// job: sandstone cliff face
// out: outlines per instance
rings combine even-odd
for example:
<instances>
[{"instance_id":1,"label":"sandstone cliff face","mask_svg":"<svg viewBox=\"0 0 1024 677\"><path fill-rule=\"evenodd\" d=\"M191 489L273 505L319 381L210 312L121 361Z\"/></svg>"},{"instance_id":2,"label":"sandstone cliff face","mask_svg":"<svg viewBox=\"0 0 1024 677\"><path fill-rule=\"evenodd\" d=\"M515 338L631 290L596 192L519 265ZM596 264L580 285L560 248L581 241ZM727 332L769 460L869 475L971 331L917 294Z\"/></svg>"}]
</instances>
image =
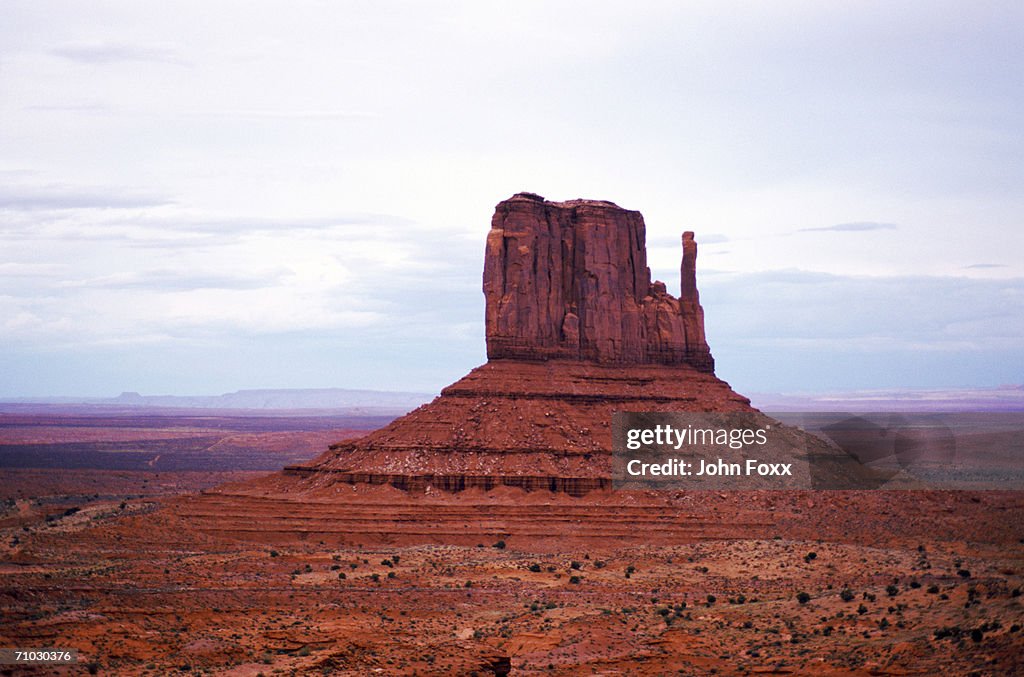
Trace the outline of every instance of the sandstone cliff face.
<instances>
[{"instance_id":1,"label":"sandstone cliff face","mask_svg":"<svg viewBox=\"0 0 1024 677\"><path fill-rule=\"evenodd\" d=\"M624 209L610 202L591 200L551 202L531 193L520 193L497 205L487 240L483 286L486 299L487 358L529 360L567 359L612 364L688 364L702 371L713 372L714 362L704 336L703 313L699 303L695 277L696 243L691 232L683 233L682 292L678 299L669 294L664 283L651 281L646 255L645 226L641 213Z\"/></svg>"}]
</instances>

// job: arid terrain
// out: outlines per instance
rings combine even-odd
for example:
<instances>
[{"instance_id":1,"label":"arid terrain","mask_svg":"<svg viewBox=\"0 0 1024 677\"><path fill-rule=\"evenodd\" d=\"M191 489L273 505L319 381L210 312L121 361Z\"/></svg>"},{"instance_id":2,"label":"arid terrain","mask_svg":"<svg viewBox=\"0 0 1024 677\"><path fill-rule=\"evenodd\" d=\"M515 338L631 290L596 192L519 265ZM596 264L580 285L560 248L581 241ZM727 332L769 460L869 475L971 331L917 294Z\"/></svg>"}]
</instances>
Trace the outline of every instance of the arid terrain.
<instances>
[{"instance_id":1,"label":"arid terrain","mask_svg":"<svg viewBox=\"0 0 1024 677\"><path fill-rule=\"evenodd\" d=\"M488 361L442 391L439 397L394 421L306 416L188 414L92 419L67 412L50 420L8 416L1 420L0 466L4 466L0 647L78 649L76 666L37 668L38 673L289 675L629 674L1002 675L1024 672L1024 492L924 490L810 490L811 482L745 491L614 489L612 422L619 412L745 413L775 425L715 373L695 279L697 247L693 232L683 232L678 299L647 268L643 217L603 200L552 202L521 192L496 206L484 264ZM926 456L915 423L857 421L851 437L873 457L882 437L900 462ZM1018 462L1020 427L996 434L969 416L956 426L960 442L939 460L969 457L973 449ZM796 461L803 455L825 468L848 468L854 455L797 427L776 426L793 444L765 460Z\"/></svg>"},{"instance_id":2,"label":"arid terrain","mask_svg":"<svg viewBox=\"0 0 1024 677\"><path fill-rule=\"evenodd\" d=\"M4 666L4 674L495 674L801 674L1010 674L1023 670L1024 498L1016 492L762 492L645 494L597 491L582 497L504 487L489 491L406 493L389 486L337 485L294 495L282 492L285 475L250 482L254 472L4 469L1 645L9 647L66 647L80 650L76 666L33 668ZM5 427L6 440L88 444L104 439L144 441L199 427L188 417L137 427L113 420L107 433L96 421L33 431L30 421ZM226 480L237 480L213 491L194 493Z\"/></svg>"}]
</instances>

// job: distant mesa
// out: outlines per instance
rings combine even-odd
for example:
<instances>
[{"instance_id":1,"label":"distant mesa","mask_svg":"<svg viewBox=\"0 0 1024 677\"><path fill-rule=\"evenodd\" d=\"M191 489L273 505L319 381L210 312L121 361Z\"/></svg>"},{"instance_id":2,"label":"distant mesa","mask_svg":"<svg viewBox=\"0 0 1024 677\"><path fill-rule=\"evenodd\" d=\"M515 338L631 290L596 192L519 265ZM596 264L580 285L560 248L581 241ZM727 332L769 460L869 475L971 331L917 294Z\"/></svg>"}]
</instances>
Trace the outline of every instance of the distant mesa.
<instances>
[{"instance_id":1,"label":"distant mesa","mask_svg":"<svg viewBox=\"0 0 1024 677\"><path fill-rule=\"evenodd\" d=\"M326 388L322 389L252 389L210 396L144 395L129 390L113 398L80 398L68 397L22 398L0 400L0 410L25 411L46 411L48 407L60 407L85 413L94 413L143 410L150 411L180 411L198 409L214 411L274 411L278 412L299 411L328 414L367 414L392 417L404 414L432 398L432 394L423 393Z\"/></svg>"}]
</instances>

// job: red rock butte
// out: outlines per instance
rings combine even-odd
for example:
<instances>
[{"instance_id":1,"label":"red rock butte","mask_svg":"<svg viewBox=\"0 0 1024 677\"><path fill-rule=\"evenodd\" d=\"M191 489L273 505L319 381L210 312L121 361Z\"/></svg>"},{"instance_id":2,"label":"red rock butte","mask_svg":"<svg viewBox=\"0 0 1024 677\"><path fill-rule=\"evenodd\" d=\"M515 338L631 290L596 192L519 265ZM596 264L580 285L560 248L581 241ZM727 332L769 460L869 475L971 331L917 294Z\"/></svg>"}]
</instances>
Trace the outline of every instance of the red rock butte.
<instances>
[{"instance_id":1,"label":"red rock butte","mask_svg":"<svg viewBox=\"0 0 1024 677\"><path fill-rule=\"evenodd\" d=\"M682 233L681 293L678 299L668 294L664 283L652 280L647 262L645 225L642 215L606 201L586 200L551 202L531 193L519 193L497 206L487 239L483 287L486 300L487 357L491 360L575 359L605 364L688 364L702 371L713 372L714 362L705 338L703 314L696 285L697 245L691 231Z\"/></svg>"},{"instance_id":2,"label":"red rock butte","mask_svg":"<svg viewBox=\"0 0 1024 677\"><path fill-rule=\"evenodd\" d=\"M558 491L577 496L611 486L611 422L614 411L753 411L748 401L715 376L695 280L697 245L690 231L682 235L681 294L678 299L669 294L664 283L652 280L647 264L645 224L641 214L598 199L550 202L532 193L519 193L497 205L487 239L483 278L488 362L445 389L437 399L359 440L342 442L309 464L286 468L286 474L305 478L308 483L388 484L406 490L438 489L451 491L502 486Z\"/></svg>"},{"instance_id":3,"label":"red rock butte","mask_svg":"<svg viewBox=\"0 0 1024 677\"><path fill-rule=\"evenodd\" d=\"M256 481L219 487L176 507L191 529L211 537L285 543L304 538L335 544L413 543L478 544L494 538L522 538L536 548L564 547L568 539L581 543L675 543L686 539L752 536L769 525L763 506L728 507L728 518L694 509L685 492L612 490L612 421L614 412L747 412L776 424L715 376L696 287L696 242L691 233L682 234L681 298L670 296L662 282L652 281L646 261L645 227L642 215L601 200L550 201L522 192L497 205L486 247L483 287L486 303L488 361L442 391L438 398L362 438L336 443L317 458ZM836 450L796 429L789 430L806 451L827 456Z\"/></svg>"}]
</instances>

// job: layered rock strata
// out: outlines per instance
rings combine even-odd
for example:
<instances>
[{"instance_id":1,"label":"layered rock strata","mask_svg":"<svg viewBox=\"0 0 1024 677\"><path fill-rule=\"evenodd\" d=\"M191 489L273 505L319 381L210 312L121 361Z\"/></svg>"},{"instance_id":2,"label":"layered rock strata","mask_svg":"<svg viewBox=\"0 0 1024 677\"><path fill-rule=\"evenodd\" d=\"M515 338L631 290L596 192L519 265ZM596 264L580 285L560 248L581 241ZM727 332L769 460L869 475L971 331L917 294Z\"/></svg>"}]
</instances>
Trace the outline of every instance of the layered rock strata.
<instances>
[{"instance_id":1,"label":"layered rock strata","mask_svg":"<svg viewBox=\"0 0 1024 677\"><path fill-rule=\"evenodd\" d=\"M593 200L549 201L530 193L520 193L498 204L487 239L484 269L487 354L489 359L535 360L554 359L584 360L607 364L688 364L701 371L712 372L715 365L704 335L703 313L697 292L695 272L697 248L692 232L684 232L680 298L672 297L663 282L653 281L647 265L645 223L640 212L623 209L610 202Z\"/></svg>"},{"instance_id":2,"label":"layered rock strata","mask_svg":"<svg viewBox=\"0 0 1024 677\"><path fill-rule=\"evenodd\" d=\"M748 399L732 391L726 383L688 365L633 365L628 367L569 360L527 361L491 360L443 390L438 398L361 439L340 443L311 464L287 468L289 474L305 477L314 485L333 482L387 484L405 489L435 488L453 490L507 486L558 491L577 496L611 486L612 417L615 411L753 411Z\"/></svg>"}]
</instances>

